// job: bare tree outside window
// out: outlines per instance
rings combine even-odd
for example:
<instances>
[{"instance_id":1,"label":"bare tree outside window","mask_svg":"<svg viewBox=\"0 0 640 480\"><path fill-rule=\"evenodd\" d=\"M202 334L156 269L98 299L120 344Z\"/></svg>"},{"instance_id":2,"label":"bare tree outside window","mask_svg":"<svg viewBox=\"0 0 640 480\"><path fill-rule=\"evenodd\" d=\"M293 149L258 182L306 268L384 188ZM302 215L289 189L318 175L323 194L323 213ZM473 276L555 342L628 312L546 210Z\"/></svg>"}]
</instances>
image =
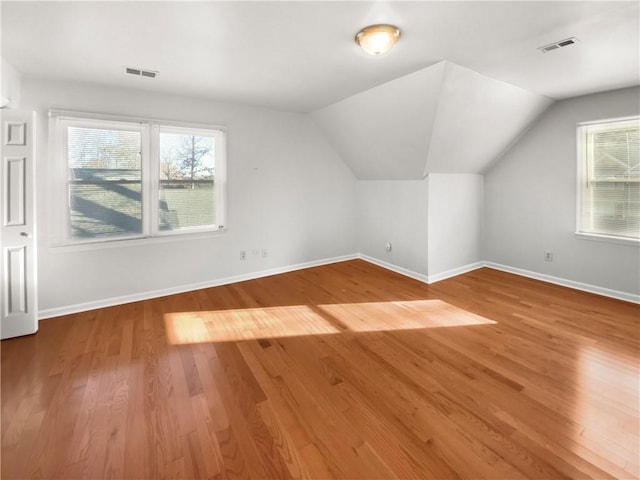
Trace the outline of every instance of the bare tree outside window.
<instances>
[{"instance_id":1,"label":"bare tree outside window","mask_svg":"<svg viewBox=\"0 0 640 480\"><path fill-rule=\"evenodd\" d=\"M193 183L196 178L207 177L211 177L214 169L203 162L203 157L208 154L213 149L212 139L205 137L197 137L192 135L184 137L181 147L178 152L178 157L181 163L181 171L187 178L191 180L191 188L193 189L195 185Z\"/></svg>"},{"instance_id":2,"label":"bare tree outside window","mask_svg":"<svg viewBox=\"0 0 640 480\"><path fill-rule=\"evenodd\" d=\"M213 138L193 135L173 134L161 134L161 172L164 180L187 180L191 182L190 188L195 188L194 180L212 179L214 171L214 149Z\"/></svg>"},{"instance_id":3,"label":"bare tree outside window","mask_svg":"<svg viewBox=\"0 0 640 480\"><path fill-rule=\"evenodd\" d=\"M104 241L157 237L167 234L203 233L222 230L224 225L225 145L226 131L215 128L163 125L153 121L144 122L118 118L94 119L87 116L65 117L54 115L55 129L58 133L56 147L62 154L60 159L66 171L66 180L57 187L56 197L65 210L65 216L56 233L61 243L100 243Z\"/></svg>"},{"instance_id":4,"label":"bare tree outside window","mask_svg":"<svg viewBox=\"0 0 640 480\"><path fill-rule=\"evenodd\" d=\"M164 132L160 133L160 202L159 229L164 230L174 230L191 227L197 227L214 223L215 202L214 197L215 147L214 137L201 136L190 134Z\"/></svg>"}]
</instances>

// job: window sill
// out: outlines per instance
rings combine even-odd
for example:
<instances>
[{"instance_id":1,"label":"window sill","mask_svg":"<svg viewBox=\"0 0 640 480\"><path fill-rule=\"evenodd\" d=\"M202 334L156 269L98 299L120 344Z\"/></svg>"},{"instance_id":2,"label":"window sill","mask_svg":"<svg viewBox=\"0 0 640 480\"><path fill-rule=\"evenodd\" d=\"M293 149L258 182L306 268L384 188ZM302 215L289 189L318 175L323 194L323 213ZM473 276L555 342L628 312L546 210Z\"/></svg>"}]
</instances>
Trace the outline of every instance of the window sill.
<instances>
[{"instance_id":1,"label":"window sill","mask_svg":"<svg viewBox=\"0 0 640 480\"><path fill-rule=\"evenodd\" d=\"M193 240L216 237L226 232L226 229L211 230L187 233L164 234L156 236L117 239L94 242L61 244L49 246L49 250L54 253L62 253L86 251L107 249L114 248L123 248L141 246L149 246L154 244L158 244Z\"/></svg>"},{"instance_id":2,"label":"window sill","mask_svg":"<svg viewBox=\"0 0 640 480\"><path fill-rule=\"evenodd\" d=\"M640 239L636 239L625 237L621 237L606 235L595 234L580 232L575 232L576 237L586 240L593 241L626 245L635 246L640 246Z\"/></svg>"}]
</instances>

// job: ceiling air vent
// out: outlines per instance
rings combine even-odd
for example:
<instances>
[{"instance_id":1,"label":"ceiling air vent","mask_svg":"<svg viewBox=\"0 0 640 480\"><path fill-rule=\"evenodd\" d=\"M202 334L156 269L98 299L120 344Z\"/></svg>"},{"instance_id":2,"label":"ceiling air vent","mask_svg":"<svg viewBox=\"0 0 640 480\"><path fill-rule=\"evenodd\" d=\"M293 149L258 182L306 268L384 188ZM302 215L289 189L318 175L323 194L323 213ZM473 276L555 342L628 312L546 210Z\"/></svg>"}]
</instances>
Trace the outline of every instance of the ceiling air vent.
<instances>
[{"instance_id":1,"label":"ceiling air vent","mask_svg":"<svg viewBox=\"0 0 640 480\"><path fill-rule=\"evenodd\" d=\"M577 43L578 39L574 37L564 39L538 48L542 53L546 53L550 51L558 49Z\"/></svg>"},{"instance_id":2,"label":"ceiling air vent","mask_svg":"<svg viewBox=\"0 0 640 480\"><path fill-rule=\"evenodd\" d=\"M125 67L125 70L127 74L152 78L154 78L160 73L157 71L147 70L138 68Z\"/></svg>"}]
</instances>

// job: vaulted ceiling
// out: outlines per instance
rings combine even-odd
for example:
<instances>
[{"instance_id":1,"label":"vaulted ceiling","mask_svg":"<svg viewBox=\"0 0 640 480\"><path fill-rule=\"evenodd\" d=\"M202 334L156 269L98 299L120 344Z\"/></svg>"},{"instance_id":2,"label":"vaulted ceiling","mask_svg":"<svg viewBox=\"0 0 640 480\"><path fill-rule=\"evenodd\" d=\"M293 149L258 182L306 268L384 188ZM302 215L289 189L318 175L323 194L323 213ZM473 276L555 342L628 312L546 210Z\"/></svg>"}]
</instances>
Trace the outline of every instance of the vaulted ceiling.
<instances>
[{"instance_id":1,"label":"vaulted ceiling","mask_svg":"<svg viewBox=\"0 0 640 480\"><path fill-rule=\"evenodd\" d=\"M511 144L534 119L552 103L551 99L485 76L447 61L443 61L419 71L368 90L313 113L316 122L359 179L421 179L429 173L482 173Z\"/></svg>"},{"instance_id":2,"label":"vaulted ceiling","mask_svg":"<svg viewBox=\"0 0 640 480\"><path fill-rule=\"evenodd\" d=\"M498 1L409 1L327 1L188 2L180 1L141 2L117 1L1 1L2 55L22 74L146 89L308 113L389 81L446 60L486 76L554 99L636 85L640 68L639 5L638 1ZM359 28L377 22L393 23L402 30L401 40L388 55L370 58L352 41ZM580 43L543 55L536 48L575 35ZM161 72L156 79L126 76L123 66L137 66Z\"/></svg>"},{"instance_id":3,"label":"vaulted ceiling","mask_svg":"<svg viewBox=\"0 0 640 480\"><path fill-rule=\"evenodd\" d=\"M430 173L479 173L485 171L553 100L640 84L640 3L636 1L524 1L502 2L472 1L377 2L183 1L137 2L30 2L1 1L2 57L25 76L78 81L170 93L296 112L311 112L316 122L359 179L416 179ZM375 23L395 23L402 31L401 40L388 55L367 57L352 40L359 28ZM576 44L543 54L538 47L573 36ZM126 75L125 66L160 71L156 79Z\"/></svg>"}]
</instances>

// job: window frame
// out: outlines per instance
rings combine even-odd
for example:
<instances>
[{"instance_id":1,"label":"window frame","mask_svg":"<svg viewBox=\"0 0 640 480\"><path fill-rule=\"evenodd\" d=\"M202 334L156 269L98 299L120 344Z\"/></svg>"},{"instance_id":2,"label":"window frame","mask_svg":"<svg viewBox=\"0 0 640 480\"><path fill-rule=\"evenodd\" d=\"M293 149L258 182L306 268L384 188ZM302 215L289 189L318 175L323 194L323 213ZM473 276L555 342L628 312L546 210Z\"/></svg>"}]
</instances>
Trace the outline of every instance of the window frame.
<instances>
[{"instance_id":1,"label":"window frame","mask_svg":"<svg viewBox=\"0 0 640 480\"><path fill-rule=\"evenodd\" d=\"M179 239L216 235L226 231L226 215L227 129L223 126L115 115L59 110L49 110L49 150L53 155L53 160L55 165L53 179L55 183L52 201L49 208L56 209L50 216L51 247L82 250ZM142 230L140 234L77 239L71 238L68 172L68 127L102 128L112 130L139 131L141 135L141 176ZM159 216L160 182L159 134L162 130L171 132L204 134L215 137L215 219L217 223L212 226L187 227L182 229L161 231L158 220Z\"/></svg>"},{"instance_id":2,"label":"window frame","mask_svg":"<svg viewBox=\"0 0 640 480\"><path fill-rule=\"evenodd\" d=\"M576 227L575 234L577 238L594 241L619 244L634 245L640 244L640 237L633 237L590 231L584 228L583 221L583 195L584 185L588 180L588 166L587 162L588 158L587 131L588 127L601 126L605 126L609 124L625 122L640 122L640 116L634 114L633 116L619 117L578 123L576 127L577 161L576 202Z\"/></svg>"},{"instance_id":3,"label":"window frame","mask_svg":"<svg viewBox=\"0 0 640 480\"><path fill-rule=\"evenodd\" d=\"M222 171L221 178L226 178L226 145L225 141L226 133L219 129L196 127L188 127L165 123L161 124L155 123L151 128L153 133L151 137L152 153L152 168L159 174L151 179L152 184L150 189L151 193L151 231L153 237L162 237L200 233L224 230L225 205L220 196L227 181L218 181L218 173ZM197 134L215 137L215 151L216 159L214 179L217 190L214 189L215 201L215 219L222 219L222 228L205 226L187 227L177 230L160 230L158 222L160 183L160 137L161 133ZM218 166L218 156L219 152L223 160Z\"/></svg>"}]
</instances>

